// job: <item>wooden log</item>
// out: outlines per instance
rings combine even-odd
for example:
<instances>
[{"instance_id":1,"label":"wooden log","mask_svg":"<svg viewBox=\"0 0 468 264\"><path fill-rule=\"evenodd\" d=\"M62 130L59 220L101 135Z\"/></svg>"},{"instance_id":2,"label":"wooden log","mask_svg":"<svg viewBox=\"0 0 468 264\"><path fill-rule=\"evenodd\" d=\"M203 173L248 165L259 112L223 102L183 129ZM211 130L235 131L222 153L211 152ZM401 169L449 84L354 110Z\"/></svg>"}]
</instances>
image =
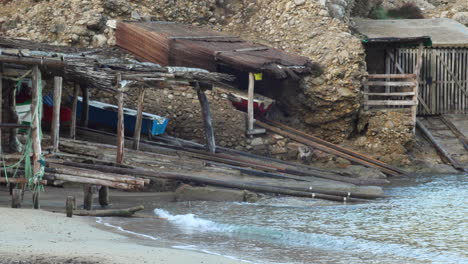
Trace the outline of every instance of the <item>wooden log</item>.
<instances>
[{"instance_id":1,"label":"wooden log","mask_svg":"<svg viewBox=\"0 0 468 264\"><path fill-rule=\"evenodd\" d=\"M374 106L416 106L417 104L418 103L412 100L368 100L365 105Z\"/></svg>"},{"instance_id":2,"label":"wooden log","mask_svg":"<svg viewBox=\"0 0 468 264\"><path fill-rule=\"evenodd\" d=\"M14 208L21 208L22 198L22 189L18 189L14 188L12 194L12 202L11 207Z\"/></svg>"},{"instance_id":3,"label":"wooden log","mask_svg":"<svg viewBox=\"0 0 468 264\"><path fill-rule=\"evenodd\" d=\"M107 186L118 189L129 190L136 190L141 186L137 185L129 184L126 183L116 182L105 180L93 178L83 177L74 175L70 175L55 173L45 173L44 176L47 180L60 180L68 182L73 182L87 184Z\"/></svg>"},{"instance_id":4,"label":"wooden log","mask_svg":"<svg viewBox=\"0 0 468 264\"><path fill-rule=\"evenodd\" d=\"M119 87L118 88L119 92L117 96L118 106L118 115L117 136L117 150L116 163L120 164L123 162L124 156L124 124L124 112L123 108L124 100L124 96L121 86L120 88L121 77L119 74L117 77L117 83Z\"/></svg>"},{"instance_id":5,"label":"wooden log","mask_svg":"<svg viewBox=\"0 0 468 264\"><path fill-rule=\"evenodd\" d=\"M72 196L68 196L66 200L66 206L65 204L66 212L66 216L68 217L72 217L74 208L74 202L75 198Z\"/></svg>"},{"instance_id":6,"label":"wooden log","mask_svg":"<svg viewBox=\"0 0 468 264\"><path fill-rule=\"evenodd\" d=\"M405 87L412 87L416 85L417 84L416 82L408 81L397 81L399 82L391 81L368 81L364 82L364 85L373 86L386 86Z\"/></svg>"},{"instance_id":7,"label":"wooden log","mask_svg":"<svg viewBox=\"0 0 468 264\"><path fill-rule=\"evenodd\" d=\"M393 92L385 93L367 92L363 92L364 95L373 96L412 96L416 94L413 92Z\"/></svg>"},{"instance_id":8,"label":"wooden log","mask_svg":"<svg viewBox=\"0 0 468 264\"><path fill-rule=\"evenodd\" d=\"M75 139L76 135L76 127L77 117L76 119L77 113L77 106L78 100L79 86L80 85L76 84L74 86L73 96L72 111L71 117L70 132L70 137L71 139Z\"/></svg>"},{"instance_id":9,"label":"wooden log","mask_svg":"<svg viewBox=\"0 0 468 264\"><path fill-rule=\"evenodd\" d=\"M418 48L417 55L416 64L414 68L414 74L416 74L415 80L416 82L414 86L413 90L415 94L413 100L416 104L411 107L412 116L413 128L413 134L415 134L416 130L416 126L417 118L416 120L417 115L417 111L419 99L419 90L420 74L423 61L423 44L421 43Z\"/></svg>"},{"instance_id":10,"label":"wooden log","mask_svg":"<svg viewBox=\"0 0 468 264\"><path fill-rule=\"evenodd\" d=\"M139 87L138 101L137 112L136 121L133 139L134 140L133 144L133 148L136 150L140 149L139 148L141 132L142 123L143 119L143 108L144 102L145 88L141 87L140 89Z\"/></svg>"},{"instance_id":11,"label":"wooden log","mask_svg":"<svg viewBox=\"0 0 468 264\"><path fill-rule=\"evenodd\" d=\"M29 125L25 125L13 123L1 123L0 126L0 128L10 129L23 128L30 128L30 126Z\"/></svg>"},{"instance_id":12,"label":"wooden log","mask_svg":"<svg viewBox=\"0 0 468 264\"><path fill-rule=\"evenodd\" d=\"M414 74L369 74L368 77L370 79L384 79L388 78L393 79L412 79L416 77L416 75Z\"/></svg>"},{"instance_id":13,"label":"wooden log","mask_svg":"<svg viewBox=\"0 0 468 264\"><path fill-rule=\"evenodd\" d=\"M84 210L91 210L93 205L93 186L90 184L86 184L84 185L83 186L84 197L83 206Z\"/></svg>"},{"instance_id":14,"label":"wooden log","mask_svg":"<svg viewBox=\"0 0 468 264\"><path fill-rule=\"evenodd\" d=\"M42 153L40 134L41 125L40 114L39 114L42 110L42 105L39 105L39 97L43 95L39 93L40 89L42 92L42 87L41 72L36 64L33 68L33 85L32 92L31 113L32 117L31 126L31 132L32 148L33 152L32 159L33 166L32 171L34 176L41 172L41 165L40 160ZM36 183L34 183L33 200L33 205L34 209L39 209L39 192L35 189Z\"/></svg>"},{"instance_id":15,"label":"wooden log","mask_svg":"<svg viewBox=\"0 0 468 264\"><path fill-rule=\"evenodd\" d=\"M105 186L101 186L101 188L99 190L98 196L99 204L102 206L100 207L105 207L109 205L109 187Z\"/></svg>"},{"instance_id":16,"label":"wooden log","mask_svg":"<svg viewBox=\"0 0 468 264\"><path fill-rule=\"evenodd\" d=\"M453 167L460 170L464 170L464 167L460 165L457 161L453 159L449 153L438 143L431 133L421 121L417 120L416 123L417 127L421 130L426 137L432 144L437 150L440 155L450 163L451 163Z\"/></svg>"},{"instance_id":17,"label":"wooden log","mask_svg":"<svg viewBox=\"0 0 468 264\"><path fill-rule=\"evenodd\" d=\"M75 215L84 216L105 217L129 217L133 215L136 212L140 211L144 209L144 206L140 205L140 206L123 209L117 209L97 210L88 211L82 210L74 210L73 213Z\"/></svg>"},{"instance_id":18,"label":"wooden log","mask_svg":"<svg viewBox=\"0 0 468 264\"><path fill-rule=\"evenodd\" d=\"M8 177L10 178L0 177L0 183L20 184L24 184L28 183L28 179L24 178L14 178ZM39 183L44 185L47 184L47 180L41 180Z\"/></svg>"},{"instance_id":19,"label":"wooden log","mask_svg":"<svg viewBox=\"0 0 468 264\"><path fill-rule=\"evenodd\" d=\"M59 150L60 125L60 109L61 105L62 87L62 82L63 78L61 77L55 77L54 80L54 98L53 115L51 131L51 136L53 143L53 152L58 152Z\"/></svg>"},{"instance_id":20,"label":"wooden log","mask_svg":"<svg viewBox=\"0 0 468 264\"><path fill-rule=\"evenodd\" d=\"M137 178L132 176L102 172L97 170L93 170L73 167L60 165L59 164L49 163L50 168L46 168L45 172L52 173L56 173L70 175L74 175L78 176L91 178L98 179L115 182L119 182L128 184L144 186L147 181L143 179Z\"/></svg>"},{"instance_id":21,"label":"wooden log","mask_svg":"<svg viewBox=\"0 0 468 264\"><path fill-rule=\"evenodd\" d=\"M81 126L86 127L88 127L89 117L89 91L87 87L83 85L80 86L82 93L82 101L81 122Z\"/></svg>"},{"instance_id":22,"label":"wooden log","mask_svg":"<svg viewBox=\"0 0 468 264\"><path fill-rule=\"evenodd\" d=\"M19 124L19 118L16 109L16 89L14 85L10 82L8 82L8 84L7 95L2 97L4 98L8 97L8 114L9 118L8 122L12 124ZM21 152L22 148L21 144L18 139L18 129L14 128L10 130L9 141L9 147L11 152Z\"/></svg>"},{"instance_id":23,"label":"wooden log","mask_svg":"<svg viewBox=\"0 0 468 264\"><path fill-rule=\"evenodd\" d=\"M212 125L212 120L209 102L204 92L200 87L199 83L197 81L196 86L197 95L202 109L203 120L204 122L204 127L207 144L207 151L211 153L215 153L216 151L216 146L213 126Z\"/></svg>"}]
</instances>

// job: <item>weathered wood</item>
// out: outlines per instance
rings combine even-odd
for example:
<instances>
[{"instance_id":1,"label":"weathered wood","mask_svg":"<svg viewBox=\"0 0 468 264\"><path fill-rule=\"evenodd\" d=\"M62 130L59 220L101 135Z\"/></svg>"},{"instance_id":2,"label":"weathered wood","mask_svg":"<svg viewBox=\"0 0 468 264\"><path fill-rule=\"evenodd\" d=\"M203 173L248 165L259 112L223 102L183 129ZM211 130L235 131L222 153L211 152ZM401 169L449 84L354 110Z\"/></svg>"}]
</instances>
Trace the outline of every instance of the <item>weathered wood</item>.
<instances>
[{"instance_id":1,"label":"weathered wood","mask_svg":"<svg viewBox=\"0 0 468 264\"><path fill-rule=\"evenodd\" d=\"M370 79L384 79L388 78L393 79L412 79L416 77L416 75L414 74L407 74L401 73L403 74L369 74L368 77Z\"/></svg>"},{"instance_id":2,"label":"weathered wood","mask_svg":"<svg viewBox=\"0 0 468 264\"><path fill-rule=\"evenodd\" d=\"M84 216L105 217L129 217L133 215L136 212L140 211L144 209L144 206L139 206L130 208L122 209L117 209L97 210L88 211L82 210L74 210L73 213L75 215Z\"/></svg>"},{"instance_id":3,"label":"weathered wood","mask_svg":"<svg viewBox=\"0 0 468 264\"><path fill-rule=\"evenodd\" d=\"M82 177L74 175L70 175L55 173L45 173L43 177L49 180L62 180L68 182L73 182L87 184L107 186L118 189L129 190L136 190L140 188L140 186L138 185L129 184L125 183L99 179L94 178Z\"/></svg>"},{"instance_id":4,"label":"weathered wood","mask_svg":"<svg viewBox=\"0 0 468 264\"><path fill-rule=\"evenodd\" d=\"M204 124L205 135L207 144L207 150L211 153L215 153L216 151L216 146L211 114L209 102L204 91L201 89L199 84L197 81L196 85L196 89L198 98L202 109L202 113Z\"/></svg>"},{"instance_id":5,"label":"weathered wood","mask_svg":"<svg viewBox=\"0 0 468 264\"><path fill-rule=\"evenodd\" d=\"M248 132L253 130L254 128L254 121L255 123L254 116L254 104L253 100L254 94L254 87L255 81L253 73L249 73L248 95L248 104L247 108L248 114L247 112L248 122Z\"/></svg>"},{"instance_id":6,"label":"weathered wood","mask_svg":"<svg viewBox=\"0 0 468 264\"><path fill-rule=\"evenodd\" d=\"M416 74L416 83L414 87L414 91L415 95L413 100L416 104L411 107L412 114L413 130L413 134L417 133L416 132L417 111L419 99L420 98L419 93L419 86L421 69L423 61L423 44L421 43L418 48L416 62L414 69L414 74Z\"/></svg>"},{"instance_id":7,"label":"weathered wood","mask_svg":"<svg viewBox=\"0 0 468 264\"><path fill-rule=\"evenodd\" d=\"M0 63L0 124L2 124L3 120L3 72L4 70L3 63ZM0 128L0 154L3 154L2 135L2 131Z\"/></svg>"},{"instance_id":8,"label":"weathered wood","mask_svg":"<svg viewBox=\"0 0 468 264\"><path fill-rule=\"evenodd\" d=\"M373 86L385 86L404 87L412 87L416 85L418 83L411 81L398 81L400 82L392 81L366 81L365 83L364 81L364 85Z\"/></svg>"},{"instance_id":9,"label":"weathered wood","mask_svg":"<svg viewBox=\"0 0 468 264\"><path fill-rule=\"evenodd\" d=\"M85 184L84 186L83 184L84 197L83 206L84 210L91 210L93 205L93 186L89 184Z\"/></svg>"},{"instance_id":10,"label":"weathered wood","mask_svg":"<svg viewBox=\"0 0 468 264\"><path fill-rule=\"evenodd\" d=\"M55 77L54 80L54 97L53 116L51 130L51 136L53 143L53 152L58 152L59 150L60 125L60 109L61 105L62 87L62 82L63 78L61 77Z\"/></svg>"},{"instance_id":11,"label":"weathered wood","mask_svg":"<svg viewBox=\"0 0 468 264\"><path fill-rule=\"evenodd\" d=\"M89 117L89 92L88 87L87 87L83 85L80 86L82 93L82 102L81 120L81 126L86 127L88 127Z\"/></svg>"},{"instance_id":12,"label":"weathered wood","mask_svg":"<svg viewBox=\"0 0 468 264\"><path fill-rule=\"evenodd\" d=\"M119 73L117 76L117 88L118 92L117 96L118 114L117 136L117 142L116 144L117 148L116 163L120 164L123 163L124 155L124 142L125 138L124 134L125 130L124 123L124 109L123 111L124 100L123 87L121 87L121 76Z\"/></svg>"},{"instance_id":13,"label":"weathered wood","mask_svg":"<svg viewBox=\"0 0 468 264\"><path fill-rule=\"evenodd\" d=\"M457 169L464 170L464 167L460 165L457 161L453 159L449 153L440 145L431 133L421 121L417 120L416 123L417 126L429 140L432 144L437 150L440 155L450 163L451 163L453 167Z\"/></svg>"},{"instance_id":14,"label":"weathered wood","mask_svg":"<svg viewBox=\"0 0 468 264\"><path fill-rule=\"evenodd\" d=\"M9 120L5 121L8 122L12 124L19 124L19 119L18 114L16 110L16 89L14 85L10 82L8 82L7 93L7 95L2 97L4 98L8 97L8 112ZM19 140L18 139L18 129L14 128L9 131L9 143L8 141L9 148L11 152L21 152L22 148L22 146Z\"/></svg>"},{"instance_id":15,"label":"weathered wood","mask_svg":"<svg viewBox=\"0 0 468 264\"><path fill-rule=\"evenodd\" d=\"M75 198L72 196L68 196L66 200L66 206L65 204L66 212L66 216L68 217L72 217L74 208L74 202Z\"/></svg>"},{"instance_id":16,"label":"weathered wood","mask_svg":"<svg viewBox=\"0 0 468 264\"><path fill-rule=\"evenodd\" d=\"M22 189L20 189L14 188L12 194L12 200L11 207L14 208L21 208L22 198Z\"/></svg>"},{"instance_id":17,"label":"weathered wood","mask_svg":"<svg viewBox=\"0 0 468 264\"><path fill-rule=\"evenodd\" d=\"M29 125L25 125L12 123L3 123L1 124L0 125L0 129L3 128L8 129L25 128L30 128L30 126Z\"/></svg>"},{"instance_id":18,"label":"weathered wood","mask_svg":"<svg viewBox=\"0 0 468 264\"><path fill-rule=\"evenodd\" d=\"M32 152L33 152L32 159L32 171L33 175L37 175L41 170L41 165L40 160L42 153L41 141L40 136L41 125L40 114L39 114L42 110L42 105L39 105L39 97L43 95L39 93L40 89L42 92L42 82L41 73L38 66L36 64L33 68L33 85L32 90L31 113L32 117L31 124L31 130ZM33 205L34 209L39 209L39 193L34 186L33 197ZM36 185L36 183L33 184Z\"/></svg>"},{"instance_id":19,"label":"weathered wood","mask_svg":"<svg viewBox=\"0 0 468 264\"><path fill-rule=\"evenodd\" d=\"M418 104L415 101L411 100L370 100L364 103L367 105L375 105L373 106L381 105L385 106L385 105L389 106L393 105L398 106L413 106Z\"/></svg>"},{"instance_id":20,"label":"weathered wood","mask_svg":"<svg viewBox=\"0 0 468 264\"><path fill-rule=\"evenodd\" d=\"M99 190L98 196L99 204L103 207L105 207L109 205L109 187L105 186L101 186Z\"/></svg>"},{"instance_id":21,"label":"weathered wood","mask_svg":"<svg viewBox=\"0 0 468 264\"><path fill-rule=\"evenodd\" d=\"M412 96L416 94L413 92L397 92L381 93L367 92L362 93L365 95L372 96Z\"/></svg>"},{"instance_id":22,"label":"weathered wood","mask_svg":"<svg viewBox=\"0 0 468 264\"><path fill-rule=\"evenodd\" d=\"M143 110L144 102L145 88L141 87L143 88L139 88L138 101L137 112L136 121L133 139L134 140L133 144L133 148L136 150L140 149L139 148L141 132L143 117Z\"/></svg>"},{"instance_id":23,"label":"weathered wood","mask_svg":"<svg viewBox=\"0 0 468 264\"><path fill-rule=\"evenodd\" d=\"M14 184L12 183L18 184L16 183L24 184L28 183L28 179L24 178L11 178L0 177L0 183L9 183ZM38 183L46 185L47 184L47 180L42 180Z\"/></svg>"},{"instance_id":24,"label":"weathered wood","mask_svg":"<svg viewBox=\"0 0 468 264\"><path fill-rule=\"evenodd\" d=\"M75 139L76 135L76 131L77 115L78 93L79 95L79 85L77 84L74 85L73 95L72 112L71 116L70 133L70 137L71 139Z\"/></svg>"}]
</instances>

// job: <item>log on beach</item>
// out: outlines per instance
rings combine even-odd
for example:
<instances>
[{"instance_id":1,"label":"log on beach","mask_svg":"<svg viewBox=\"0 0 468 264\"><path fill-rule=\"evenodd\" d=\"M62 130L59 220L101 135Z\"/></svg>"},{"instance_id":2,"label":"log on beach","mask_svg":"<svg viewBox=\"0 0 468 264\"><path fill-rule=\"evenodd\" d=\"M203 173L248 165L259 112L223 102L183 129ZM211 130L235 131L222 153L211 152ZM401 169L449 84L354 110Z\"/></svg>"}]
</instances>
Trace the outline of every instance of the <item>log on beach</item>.
<instances>
[{"instance_id":1,"label":"log on beach","mask_svg":"<svg viewBox=\"0 0 468 264\"><path fill-rule=\"evenodd\" d=\"M140 211L144 209L144 206L141 205L139 206L123 209L117 209L95 210L73 210L73 215L84 216L105 217L131 217L136 212Z\"/></svg>"}]
</instances>

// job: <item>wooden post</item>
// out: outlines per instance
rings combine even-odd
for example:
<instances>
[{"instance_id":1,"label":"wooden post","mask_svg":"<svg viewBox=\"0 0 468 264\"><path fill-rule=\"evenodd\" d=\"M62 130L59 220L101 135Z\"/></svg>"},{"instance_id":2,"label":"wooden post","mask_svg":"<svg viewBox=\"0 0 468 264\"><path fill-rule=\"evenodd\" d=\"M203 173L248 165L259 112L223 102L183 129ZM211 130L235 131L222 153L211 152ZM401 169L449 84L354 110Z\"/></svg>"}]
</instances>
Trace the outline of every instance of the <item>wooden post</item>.
<instances>
[{"instance_id":1,"label":"wooden post","mask_svg":"<svg viewBox=\"0 0 468 264\"><path fill-rule=\"evenodd\" d=\"M32 117L31 124L31 130L32 150L33 154L32 156L33 170L32 168L33 176L41 172L41 166L40 159L42 152L41 145L40 132L41 126L39 113L42 111L42 105L38 105L39 103L39 96L43 95L39 93L39 89L42 89L41 84L42 86L41 77L41 73L37 65L33 65L33 83L32 92L31 113ZM39 192L35 190L33 192L33 204L35 209L39 209Z\"/></svg>"},{"instance_id":2,"label":"wooden post","mask_svg":"<svg viewBox=\"0 0 468 264\"><path fill-rule=\"evenodd\" d=\"M73 196L68 196L66 200L66 216L68 217L72 217L74 208L74 200L75 200Z\"/></svg>"},{"instance_id":3,"label":"wooden post","mask_svg":"<svg viewBox=\"0 0 468 264\"><path fill-rule=\"evenodd\" d=\"M249 77L248 94L248 132L249 132L253 131L254 127L254 104L253 100L254 94L254 85L255 81L253 73L249 73Z\"/></svg>"},{"instance_id":4,"label":"wooden post","mask_svg":"<svg viewBox=\"0 0 468 264\"><path fill-rule=\"evenodd\" d=\"M418 101L419 93L418 95L419 89L419 80L420 72L422 65L423 46L422 42L418 47L416 63L414 70L414 74L416 75L415 79L415 83L414 92L415 94L413 98L415 104L411 107L413 126L413 132L415 135L416 131L416 121L417 115Z\"/></svg>"},{"instance_id":5,"label":"wooden post","mask_svg":"<svg viewBox=\"0 0 468 264\"><path fill-rule=\"evenodd\" d=\"M18 189L14 188L12 194L12 200L11 207L14 208L21 208L22 196L22 189Z\"/></svg>"},{"instance_id":6,"label":"wooden post","mask_svg":"<svg viewBox=\"0 0 468 264\"><path fill-rule=\"evenodd\" d=\"M3 98L8 97L8 106L9 118L8 122L14 124L19 124L19 118L16 109L16 90L15 85L10 82L9 81L8 90L7 88L8 94ZM15 128L10 130L9 141L9 147L11 152L21 152L22 148L21 144L18 139L18 130L19 129Z\"/></svg>"},{"instance_id":7,"label":"wooden post","mask_svg":"<svg viewBox=\"0 0 468 264\"><path fill-rule=\"evenodd\" d=\"M55 77L54 80L54 100L53 115L51 131L51 136L53 143L53 152L58 152L59 145L60 129L60 108L61 104L62 86L62 77Z\"/></svg>"},{"instance_id":8,"label":"wooden post","mask_svg":"<svg viewBox=\"0 0 468 264\"><path fill-rule=\"evenodd\" d=\"M100 207L105 207L109 205L109 187L107 186L101 186L101 189L100 187L98 195L99 204L102 206Z\"/></svg>"},{"instance_id":9,"label":"wooden post","mask_svg":"<svg viewBox=\"0 0 468 264\"><path fill-rule=\"evenodd\" d=\"M85 184L83 185L84 197L83 208L86 210L90 210L92 209L93 201L93 186L89 184Z\"/></svg>"},{"instance_id":10,"label":"wooden post","mask_svg":"<svg viewBox=\"0 0 468 264\"><path fill-rule=\"evenodd\" d=\"M82 94L82 98L81 125L84 127L88 127L89 115L89 93L88 88L82 85L81 88Z\"/></svg>"},{"instance_id":11,"label":"wooden post","mask_svg":"<svg viewBox=\"0 0 468 264\"><path fill-rule=\"evenodd\" d=\"M2 119L3 113L3 63L0 63L0 123L2 123L3 117ZM2 144L2 131L0 128L0 154L1 156L3 151Z\"/></svg>"},{"instance_id":12,"label":"wooden post","mask_svg":"<svg viewBox=\"0 0 468 264\"><path fill-rule=\"evenodd\" d=\"M72 112L70 128L70 137L71 139L75 139L76 135L76 124L77 120L76 116L77 112L77 106L79 89L78 89L79 87L76 83L74 86L73 101L72 108Z\"/></svg>"},{"instance_id":13,"label":"wooden post","mask_svg":"<svg viewBox=\"0 0 468 264\"><path fill-rule=\"evenodd\" d=\"M138 106L134 134L133 140L134 140L133 144L133 148L138 151L140 140L142 123L143 113L143 106L144 100L145 88L141 87L140 89L139 87Z\"/></svg>"},{"instance_id":14,"label":"wooden post","mask_svg":"<svg viewBox=\"0 0 468 264\"><path fill-rule=\"evenodd\" d=\"M212 124L212 120L209 102L204 92L200 87L199 83L197 81L196 84L196 88L198 99L199 99L202 110L202 114L204 123L204 127L207 144L207 150L212 153L215 153L216 149L216 145L215 141L214 130Z\"/></svg>"},{"instance_id":15,"label":"wooden post","mask_svg":"<svg viewBox=\"0 0 468 264\"><path fill-rule=\"evenodd\" d=\"M123 162L124 154L124 112L123 108L124 100L124 96L122 87L120 87L121 75L120 77L120 73L117 77L118 93L117 97L118 105L118 115L117 136L117 152L116 163L120 164Z\"/></svg>"}]
</instances>

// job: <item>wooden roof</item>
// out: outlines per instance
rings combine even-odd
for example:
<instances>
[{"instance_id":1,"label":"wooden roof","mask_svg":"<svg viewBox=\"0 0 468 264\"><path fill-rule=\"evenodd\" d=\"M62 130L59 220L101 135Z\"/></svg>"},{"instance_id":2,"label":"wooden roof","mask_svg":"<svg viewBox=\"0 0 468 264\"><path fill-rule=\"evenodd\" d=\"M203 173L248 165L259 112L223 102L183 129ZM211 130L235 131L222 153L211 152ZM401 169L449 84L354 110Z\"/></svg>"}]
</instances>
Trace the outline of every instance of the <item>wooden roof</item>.
<instances>
[{"instance_id":1,"label":"wooden roof","mask_svg":"<svg viewBox=\"0 0 468 264\"><path fill-rule=\"evenodd\" d=\"M127 50L139 57L162 65L195 67L217 72L220 66L226 66L244 72L264 72L271 73L275 78L282 79L290 77L297 78L299 74L309 73L313 71L314 66L308 58L288 53L268 46L257 44L243 40L236 36L229 35L209 29L190 25L162 22L118 22L116 34L118 46Z\"/></svg>"},{"instance_id":2,"label":"wooden roof","mask_svg":"<svg viewBox=\"0 0 468 264\"><path fill-rule=\"evenodd\" d=\"M405 39L417 39L423 37L430 37L433 47L461 47L468 48L468 28L452 19L444 18L439 18L435 19L410 19L388 20L355 19L355 27L358 32L366 36L369 42L379 39L383 40L390 39L405 41Z\"/></svg>"}]
</instances>

